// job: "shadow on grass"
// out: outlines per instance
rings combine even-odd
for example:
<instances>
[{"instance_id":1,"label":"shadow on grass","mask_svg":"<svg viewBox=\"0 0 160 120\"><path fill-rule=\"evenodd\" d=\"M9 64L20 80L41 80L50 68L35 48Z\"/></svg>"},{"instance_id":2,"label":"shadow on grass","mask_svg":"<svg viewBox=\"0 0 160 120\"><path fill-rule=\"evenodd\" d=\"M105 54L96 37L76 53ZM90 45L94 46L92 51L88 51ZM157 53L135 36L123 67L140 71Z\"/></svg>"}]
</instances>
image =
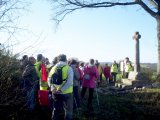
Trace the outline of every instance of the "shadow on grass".
<instances>
[{"instance_id":1,"label":"shadow on grass","mask_svg":"<svg viewBox=\"0 0 160 120\"><path fill-rule=\"evenodd\" d=\"M128 93L109 95L105 95L99 94L99 98L100 106L98 106L97 100L95 95L93 103L94 111L90 113L87 113L87 111L85 111L85 106L82 106L82 111L80 115L75 115L77 120L156 120L160 118L160 91L159 89L157 90L151 90L137 91L133 93Z\"/></svg>"},{"instance_id":2,"label":"shadow on grass","mask_svg":"<svg viewBox=\"0 0 160 120\"><path fill-rule=\"evenodd\" d=\"M74 110L74 120L158 120L160 117L160 89L147 89L149 90L138 91L130 93L116 94L112 94L106 95L98 93L99 101L99 107L98 104L96 94L94 94L93 105L93 111L88 111L86 107L86 105L87 99L82 105L80 110ZM21 108L21 106L14 106L0 105L0 120L51 120L51 115L52 111L48 108L37 107L35 111L30 113Z\"/></svg>"}]
</instances>

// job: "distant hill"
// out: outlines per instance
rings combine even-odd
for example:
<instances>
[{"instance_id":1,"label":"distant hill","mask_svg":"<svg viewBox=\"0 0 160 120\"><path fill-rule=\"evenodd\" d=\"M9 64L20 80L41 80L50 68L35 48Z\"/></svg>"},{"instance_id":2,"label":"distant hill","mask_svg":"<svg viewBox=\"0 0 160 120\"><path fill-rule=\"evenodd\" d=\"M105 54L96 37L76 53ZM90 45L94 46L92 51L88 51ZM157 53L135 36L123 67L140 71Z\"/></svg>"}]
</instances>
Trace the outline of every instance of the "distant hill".
<instances>
[{"instance_id":1,"label":"distant hill","mask_svg":"<svg viewBox=\"0 0 160 120\"><path fill-rule=\"evenodd\" d=\"M157 63L141 63L141 67L144 68L142 67L147 68L148 68L155 71L157 70Z\"/></svg>"},{"instance_id":2,"label":"distant hill","mask_svg":"<svg viewBox=\"0 0 160 120\"><path fill-rule=\"evenodd\" d=\"M157 70L157 63L142 63L140 64L142 68L148 68L155 71ZM108 63L109 67L112 63L113 62L101 62L99 63L103 66L107 63Z\"/></svg>"},{"instance_id":3,"label":"distant hill","mask_svg":"<svg viewBox=\"0 0 160 120\"><path fill-rule=\"evenodd\" d=\"M101 66L104 66L106 63L110 66L112 63L113 62L100 62Z\"/></svg>"}]
</instances>

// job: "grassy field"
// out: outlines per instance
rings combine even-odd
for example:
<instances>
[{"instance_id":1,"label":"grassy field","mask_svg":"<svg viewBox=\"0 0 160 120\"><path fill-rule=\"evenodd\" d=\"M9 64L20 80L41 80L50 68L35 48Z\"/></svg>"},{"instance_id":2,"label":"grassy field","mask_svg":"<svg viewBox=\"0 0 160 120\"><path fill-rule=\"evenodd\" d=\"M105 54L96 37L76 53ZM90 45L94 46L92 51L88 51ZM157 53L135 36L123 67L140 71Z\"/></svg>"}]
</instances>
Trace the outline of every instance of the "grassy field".
<instances>
[{"instance_id":1,"label":"grassy field","mask_svg":"<svg viewBox=\"0 0 160 120\"><path fill-rule=\"evenodd\" d=\"M151 120L158 119L159 119L160 115L160 89L144 89L146 90L136 91L131 93L108 95L98 94L99 96L99 101L100 105L98 106L96 97L96 93L95 95L93 103L94 103L93 108L94 106L94 111L87 111L84 104L82 107L82 110L78 112L76 111L74 111L74 119L81 120L146 120L153 119Z\"/></svg>"},{"instance_id":2,"label":"grassy field","mask_svg":"<svg viewBox=\"0 0 160 120\"><path fill-rule=\"evenodd\" d=\"M133 92L126 93L122 93L118 94L119 93L111 94L106 94L98 93L99 102L99 106L97 100L96 92L95 91L93 102L93 111L88 111L86 108L87 98L82 105L81 109L77 110L74 110L74 120L159 120L160 116L160 89L146 89L142 90L138 90ZM0 108L0 120L50 120L52 111L48 109L41 108L37 108L33 113L28 113L21 109L21 106L9 106L1 105Z\"/></svg>"}]
</instances>

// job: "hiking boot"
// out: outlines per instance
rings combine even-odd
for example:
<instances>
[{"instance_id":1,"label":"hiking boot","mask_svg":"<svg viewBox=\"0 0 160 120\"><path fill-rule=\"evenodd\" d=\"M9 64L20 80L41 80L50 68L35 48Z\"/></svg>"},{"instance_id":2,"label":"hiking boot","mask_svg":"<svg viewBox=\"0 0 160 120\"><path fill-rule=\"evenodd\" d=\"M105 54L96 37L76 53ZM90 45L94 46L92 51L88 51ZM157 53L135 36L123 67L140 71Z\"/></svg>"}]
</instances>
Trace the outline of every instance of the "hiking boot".
<instances>
[{"instance_id":1,"label":"hiking boot","mask_svg":"<svg viewBox=\"0 0 160 120\"><path fill-rule=\"evenodd\" d=\"M83 97L83 99L81 99L80 103L81 101L81 105L86 105L86 101Z\"/></svg>"}]
</instances>

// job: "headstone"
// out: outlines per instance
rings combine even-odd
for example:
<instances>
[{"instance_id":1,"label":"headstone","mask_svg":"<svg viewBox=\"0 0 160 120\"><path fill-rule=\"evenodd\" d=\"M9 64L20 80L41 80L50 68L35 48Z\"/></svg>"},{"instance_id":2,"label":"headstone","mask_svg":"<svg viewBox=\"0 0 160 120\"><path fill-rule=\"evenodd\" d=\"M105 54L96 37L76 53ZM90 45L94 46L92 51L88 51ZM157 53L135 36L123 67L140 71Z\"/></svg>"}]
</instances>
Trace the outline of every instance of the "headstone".
<instances>
[{"instance_id":1,"label":"headstone","mask_svg":"<svg viewBox=\"0 0 160 120\"><path fill-rule=\"evenodd\" d=\"M143 73L137 72L135 72L133 71L129 73L128 79L122 79L122 83L120 84L124 84L129 86L132 85L132 87L138 87L143 86L149 84L149 81Z\"/></svg>"},{"instance_id":2,"label":"headstone","mask_svg":"<svg viewBox=\"0 0 160 120\"><path fill-rule=\"evenodd\" d=\"M129 74L128 79L131 80L137 80L137 76L138 74L139 73L133 71L129 72Z\"/></svg>"},{"instance_id":3,"label":"headstone","mask_svg":"<svg viewBox=\"0 0 160 120\"><path fill-rule=\"evenodd\" d=\"M140 72L131 71L130 73L129 71L129 74L128 79L131 80L136 80L147 81L149 79L145 76L146 75Z\"/></svg>"}]
</instances>

